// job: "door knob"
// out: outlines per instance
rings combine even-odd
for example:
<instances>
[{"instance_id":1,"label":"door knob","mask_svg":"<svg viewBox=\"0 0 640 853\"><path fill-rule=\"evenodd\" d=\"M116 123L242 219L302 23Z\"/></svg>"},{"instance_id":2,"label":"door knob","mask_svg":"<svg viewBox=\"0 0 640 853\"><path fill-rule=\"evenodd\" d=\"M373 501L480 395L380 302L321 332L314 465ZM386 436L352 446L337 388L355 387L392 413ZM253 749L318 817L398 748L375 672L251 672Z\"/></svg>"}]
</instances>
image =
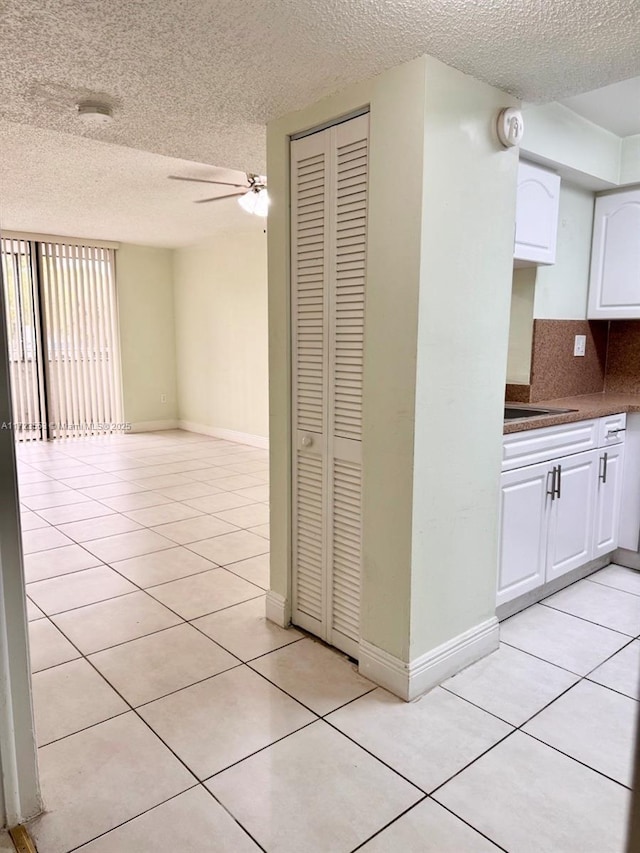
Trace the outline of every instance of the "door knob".
<instances>
[{"instance_id":1,"label":"door knob","mask_svg":"<svg viewBox=\"0 0 640 853\"><path fill-rule=\"evenodd\" d=\"M307 434L302 437L301 442L302 446L305 447L311 447L313 444L313 438L312 436Z\"/></svg>"}]
</instances>

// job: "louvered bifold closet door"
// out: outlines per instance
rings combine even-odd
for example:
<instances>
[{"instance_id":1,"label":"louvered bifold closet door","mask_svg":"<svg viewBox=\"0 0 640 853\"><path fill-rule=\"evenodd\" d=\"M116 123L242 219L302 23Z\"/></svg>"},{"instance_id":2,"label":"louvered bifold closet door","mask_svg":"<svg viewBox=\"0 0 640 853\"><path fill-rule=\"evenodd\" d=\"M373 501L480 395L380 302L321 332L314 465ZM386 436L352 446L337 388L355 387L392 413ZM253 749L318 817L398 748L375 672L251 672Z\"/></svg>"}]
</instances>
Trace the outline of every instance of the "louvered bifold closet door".
<instances>
[{"instance_id":1,"label":"louvered bifold closet door","mask_svg":"<svg viewBox=\"0 0 640 853\"><path fill-rule=\"evenodd\" d=\"M330 484L328 557L329 565L329 642L354 657L358 656L361 579L362 407L366 261L368 168L368 138L369 116L364 115L333 127L334 171L332 208L333 234L332 269L330 277L329 370L329 455L328 463Z\"/></svg>"},{"instance_id":2,"label":"louvered bifold closet door","mask_svg":"<svg viewBox=\"0 0 640 853\"><path fill-rule=\"evenodd\" d=\"M292 395L294 448L293 471L293 621L355 657L358 653L361 567L361 487L362 397L368 158L368 115L361 116L291 143L293 388Z\"/></svg>"},{"instance_id":3,"label":"louvered bifold closet door","mask_svg":"<svg viewBox=\"0 0 640 853\"><path fill-rule=\"evenodd\" d=\"M329 235L327 169L329 161L328 138L325 134L316 134L294 142L291 147L292 313L293 507L293 614L295 623L326 639L326 512L327 492L326 459L328 318L327 297L329 256L327 241Z\"/></svg>"}]
</instances>

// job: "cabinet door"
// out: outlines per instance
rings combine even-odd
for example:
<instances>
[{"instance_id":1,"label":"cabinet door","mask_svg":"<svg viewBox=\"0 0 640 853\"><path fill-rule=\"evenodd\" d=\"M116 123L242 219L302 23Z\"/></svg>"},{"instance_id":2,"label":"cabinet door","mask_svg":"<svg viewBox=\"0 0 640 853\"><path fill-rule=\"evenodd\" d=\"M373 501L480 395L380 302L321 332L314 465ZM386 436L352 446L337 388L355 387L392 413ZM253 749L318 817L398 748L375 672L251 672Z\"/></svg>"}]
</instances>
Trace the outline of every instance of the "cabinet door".
<instances>
[{"instance_id":1,"label":"cabinet door","mask_svg":"<svg viewBox=\"0 0 640 853\"><path fill-rule=\"evenodd\" d=\"M624 455L624 444L600 450L598 454L598 481L595 508L594 538L593 545L593 558L609 553L618 547L618 534L620 518L620 509L623 477Z\"/></svg>"},{"instance_id":2,"label":"cabinet door","mask_svg":"<svg viewBox=\"0 0 640 853\"><path fill-rule=\"evenodd\" d=\"M555 264L560 184L560 177L556 174L521 160L518 170L518 179L514 257L517 262L526 262L530 264Z\"/></svg>"},{"instance_id":3,"label":"cabinet door","mask_svg":"<svg viewBox=\"0 0 640 853\"><path fill-rule=\"evenodd\" d=\"M637 552L640 551L640 413L629 413L626 420L624 468L620 512L618 547Z\"/></svg>"},{"instance_id":4,"label":"cabinet door","mask_svg":"<svg viewBox=\"0 0 640 853\"><path fill-rule=\"evenodd\" d=\"M534 589L544 583L545 557L545 547L547 535L547 521L551 498L546 494L551 485L550 473L553 466L546 462L503 473L501 479L499 558L497 601L498 606L528 591Z\"/></svg>"},{"instance_id":5,"label":"cabinet door","mask_svg":"<svg viewBox=\"0 0 640 853\"><path fill-rule=\"evenodd\" d=\"M588 310L588 318L640 318L640 190L636 189L600 197L596 200L594 224Z\"/></svg>"},{"instance_id":6,"label":"cabinet door","mask_svg":"<svg viewBox=\"0 0 640 853\"><path fill-rule=\"evenodd\" d=\"M546 582L552 580L586 563L592 558L593 520L595 494L597 486L599 451L593 450L563 458L554 463L560 467L556 482L557 490L551 505L548 536Z\"/></svg>"}]
</instances>

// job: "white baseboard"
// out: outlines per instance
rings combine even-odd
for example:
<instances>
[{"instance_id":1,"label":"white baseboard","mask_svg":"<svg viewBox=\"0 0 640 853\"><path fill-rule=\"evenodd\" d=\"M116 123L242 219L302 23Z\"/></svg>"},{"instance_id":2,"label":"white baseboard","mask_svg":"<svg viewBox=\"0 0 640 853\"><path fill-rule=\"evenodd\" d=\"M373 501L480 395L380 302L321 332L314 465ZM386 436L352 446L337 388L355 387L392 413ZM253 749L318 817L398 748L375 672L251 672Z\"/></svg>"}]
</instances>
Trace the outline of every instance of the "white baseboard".
<instances>
[{"instance_id":1,"label":"white baseboard","mask_svg":"<svg viewBox=\"0 0 640 853\"><path fill-rule=\"evenodd\" d=\"M178 423L178 427L183 430L197 433L257 447L263 449L269 449L269 439L266 437L202 424L181 420Z\"/></svg>"},{"instance_id":2,"label":"white baseboard","mask_svg":"<svg viewBox=\"0 0 640 853\"><path fill-rule=\"evenodd\" d=\"M281 627L285 628L289 626L291 621L291 614L289 602L281 595L269 589L266 596L266 615L268 619Z\"/></svg>"},{"instance_id":3,"label":"white baseboard","mask_svg":"<svg viewBox=\"0 0 640 853\"><path fill-rule=\"evenodd\" d=\"M132 422L129 432L135 433L170 430L178 428L179 420L173 419L171 420L163 420L139 422Z\"/></svg>"},{"instance_id":4,"label":"white baseboard","mask_svg":"<svg viewBox=\"0 0 640 853\"><path fill-rule=\"evenodd\" d=\"M492 617L408 663L401 660L368 642L361 639L359 646L359 672L363 675L406 701L410 701L420 696L446 679L498 648L499 642L499 630L497 618Z\"/></svg>"}]
</instances>

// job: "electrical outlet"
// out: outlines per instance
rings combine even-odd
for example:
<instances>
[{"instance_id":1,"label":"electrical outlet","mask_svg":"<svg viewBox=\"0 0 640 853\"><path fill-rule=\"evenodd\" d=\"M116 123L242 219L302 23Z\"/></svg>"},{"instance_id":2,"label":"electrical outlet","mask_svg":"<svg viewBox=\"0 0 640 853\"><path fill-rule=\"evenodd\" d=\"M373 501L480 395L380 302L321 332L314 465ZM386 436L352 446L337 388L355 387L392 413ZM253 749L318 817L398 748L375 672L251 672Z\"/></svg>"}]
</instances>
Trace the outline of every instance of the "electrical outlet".
<instances>
[{"instance_id":1,"label":"electrical outlet","mask_svg":"<svg viewBox=\"0 0 640 853\"><path fill-rule=\"evenodd\" d=\"M575 335L574 348L574 356L585 356L586 346L586 335Z\"/></svg>"},{"instance_id":2,"label":"electrical outlet","mask_svg":"<svg viewBox=\"0 0 640 853\"><path fill-rule=\"evenodd\" d=\"M160 402L164 404L165 403L167 402L167 395L165 394L161 394L160 398Z\"/></svg>"}]
</instances>

